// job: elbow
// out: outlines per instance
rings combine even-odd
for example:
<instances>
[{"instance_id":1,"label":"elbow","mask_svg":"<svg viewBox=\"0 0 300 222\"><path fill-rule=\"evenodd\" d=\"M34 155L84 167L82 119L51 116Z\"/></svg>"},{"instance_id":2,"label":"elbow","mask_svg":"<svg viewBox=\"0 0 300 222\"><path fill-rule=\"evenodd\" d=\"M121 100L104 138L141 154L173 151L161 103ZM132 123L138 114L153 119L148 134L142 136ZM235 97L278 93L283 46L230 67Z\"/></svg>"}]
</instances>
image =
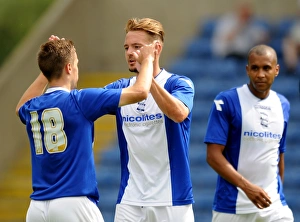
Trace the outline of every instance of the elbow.
<instances>
[{"instance_id":1,"label":"elbow","mask_svg":"<svg viewBox=\"0 0 300 222\"><path fill-rule=\"evenodd\" d=\"M186 110L182 110L178 109L178 112L171 114L170 113L170 117L172 114L172 118L171 118L174 122L179 123L183 122L188 116L189 115L189 111L185 109Z\"/></svg>"},{"instance_id":2,"label":"elbow","mask_svg":"<svg viewBox=\"0 0 300 222\"><path fill-rule=\"evenodd\" d=\"M212 161L210 157L209 156L208 154L206 157L206 162L209 163L207 164L211 166L211 161Z\"/></svg>"},{"instance_id":3,"label":"elbow","mask_svg":"<svg viewBox=\"0 0 300 222\"><path fill-rule=\"evenodd\" d=\"M179 123L183 122L186 118L186 116L184 115L177 115L177 116L173 118L173 120L175 123Z\"/></svg>"},{"instance_id":4,"label":"elbow","mask_svg":"<svg viewBox=\"0 0 300 222\"><path fill-rule=\"evenodd\" d=\"M206 157L206 161L207 163L212 169L216 169L217 165L218 165L216 161L214 160L216 159L214 159L208 155Z\"/></svg>"},{"instance_id":5,"label":"elbow","mask_svg":"<svg viewBox=\"0 0 300 222\"><path fill-rule=\"evenodd\" d=\"M142 90L140 93L141 100L143 100L147 99L149 91L145 90Z\"/></svg>"},{"instance_id":6,"label":"elbow","mask_svg":"<svg viewBox=\"0 0 300 222\"><path fill-rule=\"evenodd\" d=\"M206 159L206 163L207 161L208 165L212 167L213 166L215 161L214 160L213 156L209 154L211 153L207 152Z\"/></svg>"},{"instance_id":7,"label":"elbow","mask_svg":"<svg viewBox=\"0 0 300 222\"><path fill-rule=\"evenodd\" d=\"M16 107L15 112L18 117L19 115L19 107Z\"/></svg>"},{"instance_id":8,"label":"elbow","mask_svg":"<svg viewBox=\"0 0 300 222\"><path fill-rule=\"evenodd\" d=\"M150 90L146 90L145 88L143 88L137 91L137 97L138 101L141 101L147 99L149 91Z\"/></svg>"}]
</instances>

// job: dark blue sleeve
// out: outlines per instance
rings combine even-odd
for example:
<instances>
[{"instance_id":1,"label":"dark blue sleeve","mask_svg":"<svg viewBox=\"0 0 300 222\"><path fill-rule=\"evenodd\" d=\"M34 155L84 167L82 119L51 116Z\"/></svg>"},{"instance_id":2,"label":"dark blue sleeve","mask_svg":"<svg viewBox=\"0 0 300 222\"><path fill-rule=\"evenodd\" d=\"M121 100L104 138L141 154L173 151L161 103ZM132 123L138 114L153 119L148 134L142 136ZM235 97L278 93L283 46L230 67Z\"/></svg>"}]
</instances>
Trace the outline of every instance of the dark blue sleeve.
<instances>
[{"instance_id":1,"label":"dark blue sleeve","mask_svg":"<svg viewBox=\"0 0 300 222\"><path fill-rule=\"evenodd\" d=\"M123 78L121 79L120 79L114 82L110 83L103 88L107 89L116 89L125 88L129 86L130 80L130 79Z\"/></svg>"},{"instance_id":2,"label":"dark blue sleeve","mask_svg":"<svg viewBox=\"0 0 300 222\"><path fill-rule=\"evenodd\" d=\"M226 91L220 93L215 97L214 102L211 108L208 120L207 128L206 133L204 140L205 143L211 143L220 144L225 146L227 142L230 127L233 117L232 115L235 113L234 108L236 105L236 101L238 101L238 96L235 89L230 90Z\"/></svg>"},{"instance_id":3,"label":"dark blue sleeve","mask_svg":"<svg viewBox=\"0 0 300 222\"><path fill-rule=\"evenodd\" d=\"M122 89L115 89L93 88L88 88L90 89L74 90L72 92L73 96L81 110L83 114L88 120L93 121L106 114L114 113L117 109L118 107Z\"/></svg>"}]
</instances>

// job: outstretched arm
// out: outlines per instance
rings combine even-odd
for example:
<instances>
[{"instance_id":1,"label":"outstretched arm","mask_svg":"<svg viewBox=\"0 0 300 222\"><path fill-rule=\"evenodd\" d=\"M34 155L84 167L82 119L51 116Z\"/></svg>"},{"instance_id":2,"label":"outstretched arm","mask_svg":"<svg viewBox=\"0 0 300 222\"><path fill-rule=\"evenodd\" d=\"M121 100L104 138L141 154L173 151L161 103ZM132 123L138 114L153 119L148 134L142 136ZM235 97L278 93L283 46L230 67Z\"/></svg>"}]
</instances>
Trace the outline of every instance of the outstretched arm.
<instances>
[{"instance_id":1,"label":"outstretched arm","mask_svg":"<svg viewBox=\"0 0 300 222\"><path fill-rule=\"evenodd\" d=\"M150 91L157 104L164 114L169 118L178 123L184 121L188 115L189 114L189 110L187 106L181 101L173 96L166 90L162 87L153 79Z\"/></svg>"},{"instance_id":2,"label":"outstretched arm","mask_svg":"<svg viewBox=\"0 0 300 222\"><path fill-rule=\"evenodd\" d=\"M261 209L269 207L271 203L271 199L265 191L257 185L253 184L236 171L233 166L229 163L223 155L223 151L225 147L223 145L215 144L207 144L207 162L219 175L230 183L239 188L243 190L247 196L253 203L257 208Z\"/></svg>"}]
</instances>

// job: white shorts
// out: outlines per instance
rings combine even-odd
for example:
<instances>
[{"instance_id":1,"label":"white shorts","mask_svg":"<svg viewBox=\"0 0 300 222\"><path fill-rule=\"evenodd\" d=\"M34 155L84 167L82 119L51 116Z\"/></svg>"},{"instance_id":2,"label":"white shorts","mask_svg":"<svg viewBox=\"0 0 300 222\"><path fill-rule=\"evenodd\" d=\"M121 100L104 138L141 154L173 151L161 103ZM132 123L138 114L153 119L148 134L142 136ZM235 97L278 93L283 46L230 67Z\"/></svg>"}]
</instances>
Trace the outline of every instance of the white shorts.
<instances>
[{"instance_id":1,"label":"white shorts","mask_svg":"<svg viewBox=\"0 0 300 222\"><path fill-rule=\"evenodd\" d=\"M123 204L117 204L116 207L115 217L114 222L122 222L126 221L135 222L150 222L148 221L155 222L194 222L194 215L193 211L192 204L188 205L176 206L157 206L153 207L149 206L135 206Z\"/></svg>"},{"instance_id":2,"label":"white shorts","mask_svg":"<svg viewBox=\"0 0 300 222\"><path fill-rule=\"evenodd\" d=\"M104 222L102 215L98 207L90 200L86 197L66 197L43 201L31 200L30 205L27 212L26 218L26 222L87 222Z\"/></svg>"},{"instance_id":3,"label":"white shorts","mask_svg":"<svg viewBox=\"0 0 300 222\"><path fill-rule=\"evenodd\" d=\"M294 221L293 214L289 207L287 206L281 206L283 207L277 209L273 209L268 211L263 210L256 213L242 214L232 214L224 213L213 211L213 217L212 222L222 222L226 221L235 222L254 222L258 221L263 222L292 222Z\"/></svg>"}]
</instances>

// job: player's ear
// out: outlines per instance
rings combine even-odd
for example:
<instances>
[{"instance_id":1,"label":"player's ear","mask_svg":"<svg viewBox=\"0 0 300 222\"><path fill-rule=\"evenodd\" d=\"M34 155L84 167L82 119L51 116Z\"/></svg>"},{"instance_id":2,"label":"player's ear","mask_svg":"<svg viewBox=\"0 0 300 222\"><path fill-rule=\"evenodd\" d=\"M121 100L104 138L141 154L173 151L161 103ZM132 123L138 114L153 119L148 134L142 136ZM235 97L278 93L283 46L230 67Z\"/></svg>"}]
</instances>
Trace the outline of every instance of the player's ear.
<instances>
[{"instance_id":1,"label":"player's ear","mask_svg":"<svg viewBox=\"0 0 300 222\"><path fill-rule=\"evenodd\" d=\"M247 64L246 67L245 67L247 75L249 75L249 66Z\"/></svg>"},{"instance_id":2,"label":"player's ear","mask_svg":"<svg viewBox=\"0 0 300 222\"><path fill-rule=\"evenodd\" d=\"M72 70L72 67L70 63L67 63L65 66L65 70L67 74L70 74Z\"/></svg>"},{"instance_id":3,"label":"player's ear","mask_svg":"<svg viewBox=\"0 0 300 222\"><path fill-rule=\"evenodd\" d=\"M161 53L162 49L162 43L161 42L157 40L156 42L155 40L155 46L154 46L156 51L158 55Z\"/></svg>"},{"instance_id":4,"label":"player's ear","mask_svg":"<svg viewBox=\"0 0 300 222\"><path fill-rule=\"evenodd\" d=\"M276 77L277 77L279 73L280 67L280 65L278 63L275 68L276 70L275 78Z\"/></svg>"}]
</instances>

